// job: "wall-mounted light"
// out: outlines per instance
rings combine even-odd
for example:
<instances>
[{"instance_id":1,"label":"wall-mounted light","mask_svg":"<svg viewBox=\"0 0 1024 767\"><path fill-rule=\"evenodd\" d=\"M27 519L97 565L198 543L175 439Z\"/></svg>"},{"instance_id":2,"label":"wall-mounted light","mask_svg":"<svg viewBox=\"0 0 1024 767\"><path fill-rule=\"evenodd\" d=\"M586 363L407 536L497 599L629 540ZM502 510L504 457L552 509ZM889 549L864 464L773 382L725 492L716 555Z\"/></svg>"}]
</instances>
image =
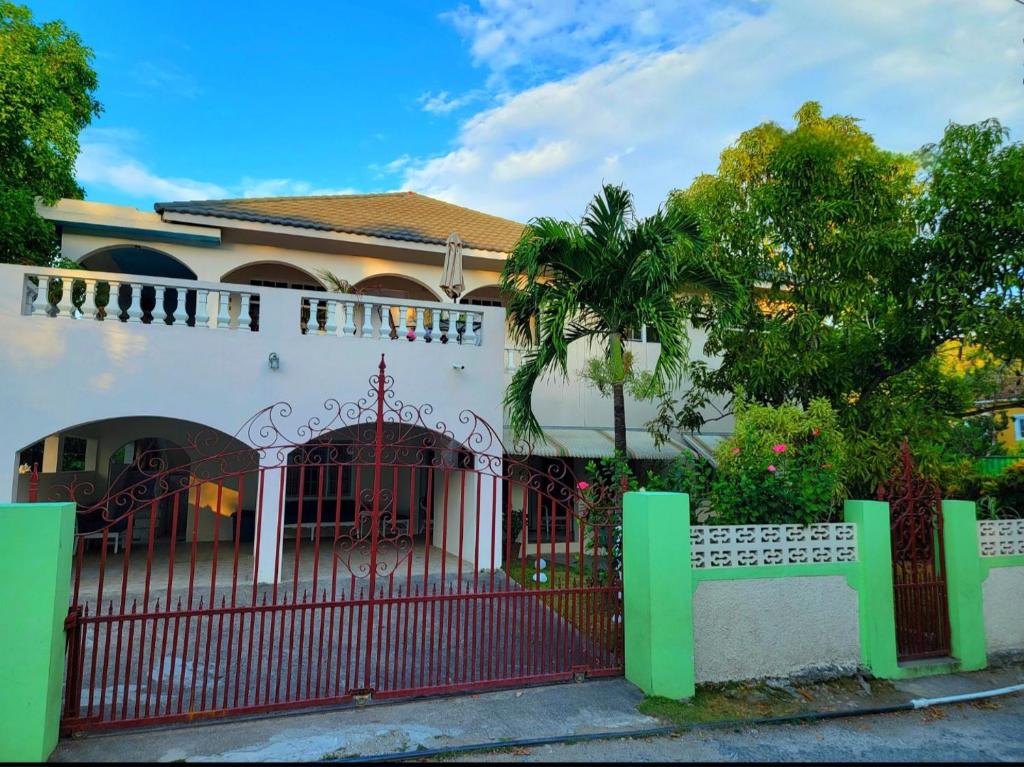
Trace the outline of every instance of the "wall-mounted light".
<instances>
[{"instance_id":1,"label":"wall-mounted light","mask_svg":"<svg viewBox=\"0 0 1024 767\"><path fill-rule=\"evenodd\" d=\"M271 370L278 370L280 365L280 360L278 354L275 352L270 352L268 359L269 366Z\"/></svg>"},{"instance_id":2,"label":"wall-mounted light","mask_svg":"<svg viewBox=\"0 0 1024 767\"><path fill-rule=\"evenodd\" d=\"M460 371L465 369L465 365L463 363L453 362L452 365L453 369L457 370L461 370Z\"/></svg>"}]
</instances>

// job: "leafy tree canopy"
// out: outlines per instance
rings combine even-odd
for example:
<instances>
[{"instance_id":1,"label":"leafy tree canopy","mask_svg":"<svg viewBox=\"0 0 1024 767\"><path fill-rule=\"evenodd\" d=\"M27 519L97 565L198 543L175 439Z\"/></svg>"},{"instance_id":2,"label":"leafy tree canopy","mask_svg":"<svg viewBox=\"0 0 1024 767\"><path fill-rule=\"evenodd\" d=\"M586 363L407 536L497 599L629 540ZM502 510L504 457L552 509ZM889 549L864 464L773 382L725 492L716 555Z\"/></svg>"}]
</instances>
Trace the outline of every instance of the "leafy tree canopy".
<instances>
[{"instance_id":1,"label":"leafy tree canopy","mask_svg":"<svg viewBox=\"0 0 1024 767\"><path fill-rule=\"evenodd\" d=\"M40 218L33 207L36 196L51 204L60 198L83 198L83 191L74 179L74 166L79 150L78 135L102 109L93 96L98 83L95 71L91 68L92 52L62 21L36 23L27 7L0 0L0 175L0 262L48 265L57 258L57 248L52 225Z\"/></svg>"},{"instance_id":2,"label":"leafy tree canopy","mask_svg":"<svg viewBox=\"0 0 1024 767\"><path fill-rule=\"evenodd\" d=\"M902 437L927 439L997 385L990 365L986 374L953 375L936 362L936 351L951 341L981 349L1005 367L1024 357L1024 145L1009 142L1007 131L994 119L971 125L949 124L939 142L910 155L883 150L852 116L823 116L819 104L809 101L798 110L793 130L768 122L743 133L736 144L722 153L717 174L698 177L689 188L671 193L669 209L697 218L714 260L739 277L748 290L740 305L692 301L690 309L695 324L708 330L705 352L721 361L694 365L692 391L680 400L665 399L654 431L700 426L700 408L713 395L731 395L741 386L752 401L771 405L825 398L834 406L850 439L854 487L869 488L884 477Z\"/></svg>"}]
</instances>

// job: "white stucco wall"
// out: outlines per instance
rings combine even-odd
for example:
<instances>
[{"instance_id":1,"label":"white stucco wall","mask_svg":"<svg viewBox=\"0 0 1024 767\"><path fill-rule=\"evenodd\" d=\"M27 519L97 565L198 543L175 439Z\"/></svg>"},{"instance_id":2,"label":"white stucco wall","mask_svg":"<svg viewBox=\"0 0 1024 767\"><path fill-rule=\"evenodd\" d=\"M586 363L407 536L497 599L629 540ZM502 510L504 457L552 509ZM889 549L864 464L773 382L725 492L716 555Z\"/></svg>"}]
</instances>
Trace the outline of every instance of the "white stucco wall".
<instances>
[{"instance_id":1,"label":"white stucco wall","mask_svg":"<svg viewBox=\"0 0 1024 767\"><path fill-rule=\"evenodd\" d=\"M984 616L986 636L986 646L988 653L1013 650L1024 650L1024 567L993 567L983 583Z\"/></svg>"},{"instance_id":2,"label":"white stucco wall","mask_svg":"<svg viewBox=\"0 0 1024 767\"><path fill-rule=\"evenodd\" d=\"M703 581L698 585L693 602L695 678L697 682L717 682L789 675L813 669L838 666L852 669L860 664L858 595L842 575L739 580Z\"/></svg>"},{"instance_id":3,"label":"white stucco wall","mask_svg":"<svg viewBox=\"0 0 1024 767\"><path fill-rule=\"evenodd\" d=\"M296 321L302 292L254 287L261 300L259 332L90 320L22 314L26 267L0 265L0 359L6 374L0 438L0 502L11 501L19 450L51 434L103 419L134 416L164 416L202 424L232 435L258 410L281 400L291 403L294 415L283 423L286 429L296 429L314 416L330 416L323 407L328 397L346 401L366 397L383 352L397 399L410 404L430 403L429 425L443 422L459 436L459 413L470 409L500 431L503 384L503 310L476 307L484 316L480 346L347 337L303 336ZM280 370L270 370L267 360L271 351L280 355ZM189 287L218 287L189 282Z\"/></svg>"}]
</instances>

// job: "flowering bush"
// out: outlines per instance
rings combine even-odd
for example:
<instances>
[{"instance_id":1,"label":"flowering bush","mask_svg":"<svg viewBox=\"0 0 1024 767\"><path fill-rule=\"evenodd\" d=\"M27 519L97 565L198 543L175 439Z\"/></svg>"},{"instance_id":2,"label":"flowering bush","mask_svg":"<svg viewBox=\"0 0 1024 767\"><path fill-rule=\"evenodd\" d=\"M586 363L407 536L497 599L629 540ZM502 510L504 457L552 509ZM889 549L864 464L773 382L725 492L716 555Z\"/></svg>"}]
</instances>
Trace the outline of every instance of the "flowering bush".
<instances>
[{"instance_id":1,"label":"flowering bush","mask_svg":"<svg viewBox=\"0 0 1024 767\"><path fill-rule=\"evenodd\" d=\"M839 507L844 497L843 477L845 446L835 413L827 401L819 399L811 402L806 410L790 405L770 407L737 402L735 433L720 445L716 453L718 468L711 488L713 516L707 521L713 524L805 524L828 520Z\"/></svg>"}]
</instances>

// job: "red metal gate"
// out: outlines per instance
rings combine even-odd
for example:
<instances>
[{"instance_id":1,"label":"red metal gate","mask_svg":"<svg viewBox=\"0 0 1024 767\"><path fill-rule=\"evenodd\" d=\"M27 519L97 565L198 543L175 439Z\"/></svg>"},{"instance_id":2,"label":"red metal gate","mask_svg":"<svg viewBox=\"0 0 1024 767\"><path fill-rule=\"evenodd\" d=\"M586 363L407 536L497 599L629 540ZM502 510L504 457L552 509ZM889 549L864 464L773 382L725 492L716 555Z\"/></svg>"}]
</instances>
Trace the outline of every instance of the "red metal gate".
<instances>
[{"instance_id":1,"label":"red metal gate","mask_svg":"<svg viewBox=\"0 0 1024 767\"><path fill-rule=\"evenodd\" d=\"M950 656L951 651L940 490L936 484L925 479L916 471L908 444L901 447L901 463L880 496L890 503L895 613L898 661Z\"/></svg>"},{"instance_id":2,"label":"red metal gate","mask_svg":"<svg viewBox=\"0 0 1024 767\"><path fill-rule=\"evenodd\" d=\"M617 555L622 515L617 491L602 498L559 462L539 472L527 460L508 457L495 431L469 411L461 415L462 435L427 420L431 411L397 401L382 360L367 397L354 403L327 402L327 417L312 418L286 439L278 423L292 414L283 402L259 412L230 442L218 434L196 434L185 446L142 452L100 502L80 506L67 634L67 665L63 722L64 732L345 702L360 694L391 698L622 673L621 571ZM74 499L90 488L71 483L64 496Z\"/></svg>"}]
</instances>

